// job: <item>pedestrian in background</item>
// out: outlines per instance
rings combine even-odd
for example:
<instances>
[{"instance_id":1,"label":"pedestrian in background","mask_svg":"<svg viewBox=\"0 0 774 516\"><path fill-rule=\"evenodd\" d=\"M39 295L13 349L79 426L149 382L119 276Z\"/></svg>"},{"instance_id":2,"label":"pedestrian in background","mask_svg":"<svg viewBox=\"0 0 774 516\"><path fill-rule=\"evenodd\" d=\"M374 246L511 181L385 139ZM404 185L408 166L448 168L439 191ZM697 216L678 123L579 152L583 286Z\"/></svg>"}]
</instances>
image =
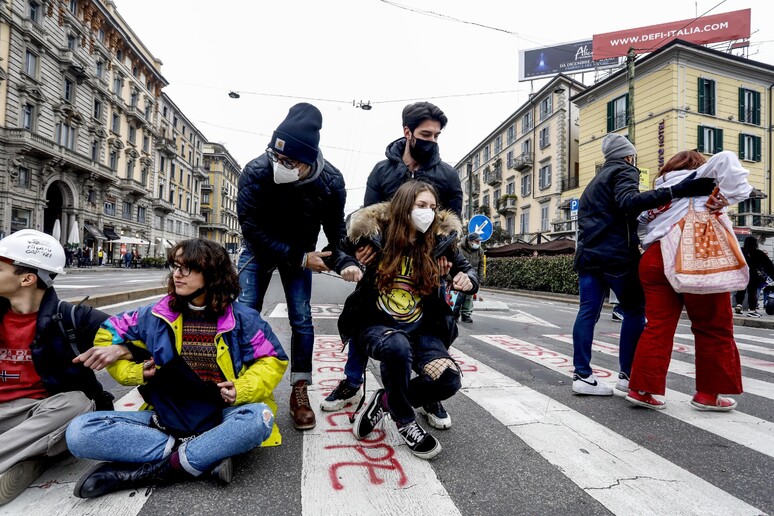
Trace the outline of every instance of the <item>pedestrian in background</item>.
<instances>
[{"instance_id":1,"label":"pedestrian in background","mask_svg":"<svg viewBox=\"0 0 774 516\"><path fill-rule=\"evenodd\" d=\"M481 237L476 233L470 233L460 244L460 250L467 260L476 271L479 282L483 281L484 265L484 253L481 247ZM457 295L453 310L456 319L461 318L462 323L472 323L473 301L473 296L460 292Z\"/></svg>"},{"instance_id":2,"label":"pedestrian in background","mask_svg":"<svg viewBox=\"0 0 774 516\"><path fill-rule=\"evenodd\" d=\"M683 307L691 320L691 331L695 338L696 376L696 392L690 404L701 410L726 411L735 408L737 401L718 395L742 393L740 357L733 337L733 316L728 293L704 294L676 293L665 275L662 255L661 240L688 212L691 202L695 211L724 212L729 203L738 203L747 199L752 189L747 180L749 172L743 168L737 156L732 151L723 151L711 157L708 162L698 151L683 151L678 153L663 166L655 183L656 192L674 188L687 177L694 175L717 180L721 197L696 196L690 199L679 199L641 214L639 221L646 225L646 234L641 244L645 250L639 267L640 277L645 294L647 325L639 341L634 359L627 400L637 405L658 409L664 408L665 402L654 397L665 393L667 372L671 358L675 332ZM726 215L718 219L733 233L733 227Z\"/></svg>"},{"instance_id":3,"label":"pedestrian in background","mask_svg":"<svg viewBox=\"0 0 774 516\"><path fill-rule=\"evenodd\" d=\"M233 473L231 457L248 451L260 445L272 446L281 444L281 436L274 420L277 409L273 392L287 368L287 356L268 323L255 310L235 302L239 291L239 279L226 251L220 244L206 239L196 238L180 242L169 250L168 295L156 303L114 316L103 323L95 339L95 347L77 358L95 371L106 368L113 378L123 385L135 385L150 409L126 412L112 411L90 413L75 419L67 429L66 438L70 450L76 457L107 461L96 465L82 476L75 486L74 495L80 498L93 498L119 490L203 478L209 473L223 483L230 483Z\"/></svg>"},{"instance_id":4,"label":"pedestrian in background","mask_svg":"<svg viewBox=\"0 0 774 516\"><path fill-rule=\"evenodd\" d=\"M356 289L347 299L339 319L339 330L343 342L361 347L361 352L379 361L384 388L376 391L355 418L353 432L358 440L365 439L388 412L396 424L400 435L415 456L425 459L434 458L441 450L441 444L417 423L414 409L449 399L461 386L461 373L448 351L457 334L457 327L441 286L442 276L436 258L442 254L452 266L453 289L472 294L478 290L478 280L473 269L458 249L457 241L461 232L461 222L451 211L437 209L437 196L434 188L424 181L408 181L400 187L391 201L366 208L354 213L348 231L348 263L340 273L345 280L358 282ZM378 258L363 272L354 256L356 246L366 240L379 251ZM410 380L412 371L418 374Z\"/></svg>"},{"instance_id":5,"label":"pedestrian in background","mask_svg":"<svg viewBox=\"0 0 774 516\"><path fill-rule=\"evenodd\" d=\"M316 423L315 414L310 404L307 389L312 381L312 360L314 341L314 330L311 311L312 272L323 272L334 268L339 259L337 245L346 235L344 216L346 190L342 174L324 158L319 146L322 114L314 105L304 103L294 105L272 136L266 153L248 163L239 179L237 207L244 243L239 259L241 293L238 301L261 312L265 295L274 271L278 271L285 295L291 329L291 381L290 412L296 430L312 429ZM315 248L321 226L329 243L322 252L316 252Z\"/></svg>"},{"instance_id":6,"label":"pedestrian in background","mask_svg":"<svg viewBox=\"0 0 774 516\"><path fill-rule=\"evenodd\" d=\"M98 249L98 265L101 266L103 265L104 253L103 249L100 246Z\"/></svg>"},{"instance_id":7,"label":"pedestrian in background","mask_svg":"<svg viewBox=\"0 0 774 516\"><path fill-rule=\"evenodd\" d=\"M459 176L455 169L441 159L438 142L440 135L449 120L440 108L429 102L422 101L406 105L402 112L402 124L403 136L387 145L386 158L375 165L368 178L364 202L365 207L390 200L405 182L414 179L427 182L435 187L440 208L449 210L462 219L462 190ZM350 344L344 372L345 377L323 401L320 408L325 411L336 411L348 405L358 403L363 394L360 390L365 372L367 357L357 353L359 346ZM441 402L423 408L422 412L427 415L429 424L439 430L451 427L451 418ZM355 256L363 266L370 266L375 257L375 248L368 245L361 245ZM440 264L443 275L448 274L450 267L443 257Z\"/></svg>"},{"instance_id":8,"label":"pedestrian in background","mask_svg":"<svg viewBox=\"0 0 774 516\"><path fill-rule=\"evenodd\" d=\"M579 277L580 305L573 328L574 370L572 389L576 394L611 396L614 390L609 385L600 383L593 373L590 363L595 325L599 319L608 287L615 292L624 315L619 342L619 374L615 388L622 396L627 393L632 360L637 342L644 327L644 298L638 275L640 253L637 232L637 218L641 212L664 205L672 199L710 194L715 185L712 178L688 178L670 188L639 192L640 173L635 164L636 148L625 136L610 133L603 139L602 147L605 163L585 189L579 201L578 236L574 265Z\"/></svg>"},{"instance_id":9,"label":"pedestrian in background","mask_svg":"<svg viewBox=\"0 0 774 516\"><path fill-rule=\"evenodd\" d=\"M760 288L766 284L767 280L774 279L774 264L765 252L759 249L757 237L751 236L747 236L744 241L742 251L749 267L749 281L746 290L737 291L735 295L736 303L735 311L738 315L743 313L743 304L746 293L747 295L748 311L746 315L749 317L758 318L762 316L757 310L758 306L758 293Z\"/></svg>"}]
</instances>

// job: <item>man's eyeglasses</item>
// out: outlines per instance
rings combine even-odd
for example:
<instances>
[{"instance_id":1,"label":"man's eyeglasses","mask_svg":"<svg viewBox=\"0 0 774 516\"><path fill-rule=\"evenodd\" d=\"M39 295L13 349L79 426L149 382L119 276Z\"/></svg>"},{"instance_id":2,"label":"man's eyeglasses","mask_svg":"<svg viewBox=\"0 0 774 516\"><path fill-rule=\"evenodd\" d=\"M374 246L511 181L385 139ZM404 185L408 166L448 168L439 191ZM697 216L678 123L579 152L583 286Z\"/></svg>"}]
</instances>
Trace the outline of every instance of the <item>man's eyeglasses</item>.
<instances>
[{"instance_id":1,"label":"man's eyeglasses","mask_svg":"<svg viewBox=\"0 0 774 516\"><path fill-rule=\"evenodd\" d=\"M268 156L272 162L278 162L285 167L291 170L300 168L304 163L284 157L280 156L270 148L266 150L267 157Z\"/></svg>"},{"instance_id":2,"label":"man's eyeglasses","mask_svg":"<svg viewBox=\"0 0 774 516\"><path fill-rule=\"evenodd\" d=\"M171 274L174 275L175 272L179 270L181 276L186 277L190 275L192 271L190 267L173 263L169 263L168 266Z\"/></svg>"}]
</instances>

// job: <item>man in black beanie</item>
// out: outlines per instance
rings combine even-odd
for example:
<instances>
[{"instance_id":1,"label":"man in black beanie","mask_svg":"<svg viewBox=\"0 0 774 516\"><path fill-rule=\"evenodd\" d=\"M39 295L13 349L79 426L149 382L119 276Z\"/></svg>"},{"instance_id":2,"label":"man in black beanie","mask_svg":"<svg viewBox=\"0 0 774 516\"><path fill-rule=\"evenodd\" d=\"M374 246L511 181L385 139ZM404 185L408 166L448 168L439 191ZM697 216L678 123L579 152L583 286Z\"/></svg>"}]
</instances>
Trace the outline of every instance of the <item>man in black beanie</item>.
<instances>
[{"instance_id":1,"label":"man in black beanie","mask_svg":"<svg viewBox=\"0 0 774 516\"><path fill-rule=\"evenodd\" d=\"M313 272L328 271L341 258L336 244L346 235L344 216L346 193L344 180L341 172L323 158L319 145L322 115L316 107L307 103L300 103L291 107L287 116L274 131L266 152L247 164L239 180L237 210L244 240L238 264L241 291L239 301L260 311L274 269L278 270L286 297L291 333L291 384L290 411L295 427L301 431L315 427L315 414L309 403L307 387L312 382L312 360L314 337L310 303ZM321 253L315 250L321 226L329 243Z\"/></svg>"}]
</instances>

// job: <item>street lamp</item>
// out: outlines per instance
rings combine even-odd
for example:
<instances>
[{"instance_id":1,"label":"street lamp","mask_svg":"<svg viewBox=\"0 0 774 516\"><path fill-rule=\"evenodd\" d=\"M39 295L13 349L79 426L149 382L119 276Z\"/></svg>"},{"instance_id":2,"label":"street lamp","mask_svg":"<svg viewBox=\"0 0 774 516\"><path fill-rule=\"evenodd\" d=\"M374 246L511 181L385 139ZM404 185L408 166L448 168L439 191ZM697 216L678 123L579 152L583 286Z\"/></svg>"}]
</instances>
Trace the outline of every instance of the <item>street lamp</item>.
<instances>
[{"instance_id":1,"label":"street lamp","mask_svg":"<svg viewBox=\"0 0 774 516\"><path fill-rule=\"evenodd\" d=\"M360 101L356 103L353 99L353 105L354 107L362 109L366 111L371 110L372 108L370 101L364 102Z\"/></svg>"},{"instance_id":2,"label":"street lamp","mask_svg":"<svg viewBox=\"0 0 774 516\"><path fill-rule=\"evenodd\" d=\"M229 97L233 99L238 99L240 98L240 94L239 93L234 91L230 91L228 94Z\"/></svg>"}]
</instances>

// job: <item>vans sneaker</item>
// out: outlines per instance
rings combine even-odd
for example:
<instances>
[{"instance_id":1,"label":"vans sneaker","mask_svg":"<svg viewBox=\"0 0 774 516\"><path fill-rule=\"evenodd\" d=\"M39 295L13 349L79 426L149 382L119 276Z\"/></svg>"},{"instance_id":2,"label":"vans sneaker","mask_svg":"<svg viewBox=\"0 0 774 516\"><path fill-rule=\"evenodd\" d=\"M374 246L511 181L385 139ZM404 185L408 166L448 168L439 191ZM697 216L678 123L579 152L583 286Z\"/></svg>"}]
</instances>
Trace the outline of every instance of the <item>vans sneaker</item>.
<instances>
[{"instance_id":1,"label":"vans sneaker","mask_svg":"<svg viewBox=\"0 0 774 516\"><path fill-rule=\"evenodd\" d=\"M3 505L15 499L30 486L30 484L40 476L47 466L47 462L43 459L30 459L15 464L0 475L0 505Z\"/></svg>"},{"instance_id":2,"label":"vans sneaker","mask_svg":"<svg viewBox=\"0 0 774 516\"><path fill-rule=\"evenodd\" d=\"M600 383L597 379L594 374L589 375L588 377L584 378L577 374L574 374L573 379L572 389L574 393L579 394L587 395L608 396L613 395L613 388L605 384Z\"/></svg>"},{"instance_id":3,"label":"vans sneaker","mask_svg":"<svg viewBox=\"0 0 774 516\"><path fill-rule=\"evenodd\" d=\"M699 410L706 411L719 411L723 412L733 410L738 403L732 398L723 397L719 395L715 395L697 392L691 401L691 405Z\"/></svg>"},{"instance_id":4,"label":"vans sneaker","mask_svg":"<svg viewBox=\"0 0 774 516\"><path fill-rule=\"evenodd\" d=\"M756 310L749 310L746 315L748 317L755 318L759 318L763 316Z\"/></svg>"},{"instance_id":5,"label":"vans sneaker","mask_svg":"<svg viewBox=\"0 0 774 516\"><path fill-rule=\"evenodd\" d=\"M613 308L612 313L612 320L616 321L621 322L624 320L624 315L622 309L617 305Z\"/></svg>"},{"instance_id":6,"label":"vans sneaker","mask_svg":"<svg viewBox=\"0 0 774 516\"><path fill-rule=\"evenodd\" d=\"M622 372L619 372L618 376L618 380L615 386L614 394L621 396L626 396L629 391L629 376Z\"/></svg>"},{"instance_id":7,"label":"vans sneaker","mask_svg":"<svg viewBox=\"0 0 774 516\"><path fill-rule=\"evenodd\" d=\"M398 428L398 432L406 443L413 454L418 457L423 459L428 460L436 456L442 451L442 447L435 437L428 433L415 421Z\"/></svg>"},{"instance_id":8,"label":"vans sneaker","mask_svg":"<svg viewBox=\"0 0 774 516\"><path fill-rule=\"evenodd\" d=\"M354 405L358 403L362 397L363 393L360 387L353 387L348 384L346 380L341 380L334 390L321 402L321 409L324 411L337 411L349 405Z\"/></svg>"},{"instance_id":9,"label":"vans sneaker","mask_svg":"<svg viewBox=\"0 0 774 516\"><path fill-rule=\"evenodd\" d=\"M418 408L419 413L426 416L430 426L437 429L447 429L451 427L451 419L441 402L435 403Z\"/></svg>"},{"instance_id":10,"label":"vans sneaker","mask_svg":"<svg viewBox=\"0 0 774 516\"><path fill-rule=\"evenodd\" d=\"M384 417L386 413L385 407L383 406L382 399L386 393L386 389L378 389L371 397L366 405L357 414L354 422L353 433L358 440L362 440L372 432L376 426Z\"/></svg>"},{"instance_id":11,"label":"vans sneaker","mask_svg":"<svg viewBox=\"0 0 774 516\"><path fill-rule=\"evenodd\" d=\"M666 402L656 399L652 394L642 391L629 390L625 399L630 402L636 405L648 408L660 410L665 408Z\"/></svg>"}]
</instances>

